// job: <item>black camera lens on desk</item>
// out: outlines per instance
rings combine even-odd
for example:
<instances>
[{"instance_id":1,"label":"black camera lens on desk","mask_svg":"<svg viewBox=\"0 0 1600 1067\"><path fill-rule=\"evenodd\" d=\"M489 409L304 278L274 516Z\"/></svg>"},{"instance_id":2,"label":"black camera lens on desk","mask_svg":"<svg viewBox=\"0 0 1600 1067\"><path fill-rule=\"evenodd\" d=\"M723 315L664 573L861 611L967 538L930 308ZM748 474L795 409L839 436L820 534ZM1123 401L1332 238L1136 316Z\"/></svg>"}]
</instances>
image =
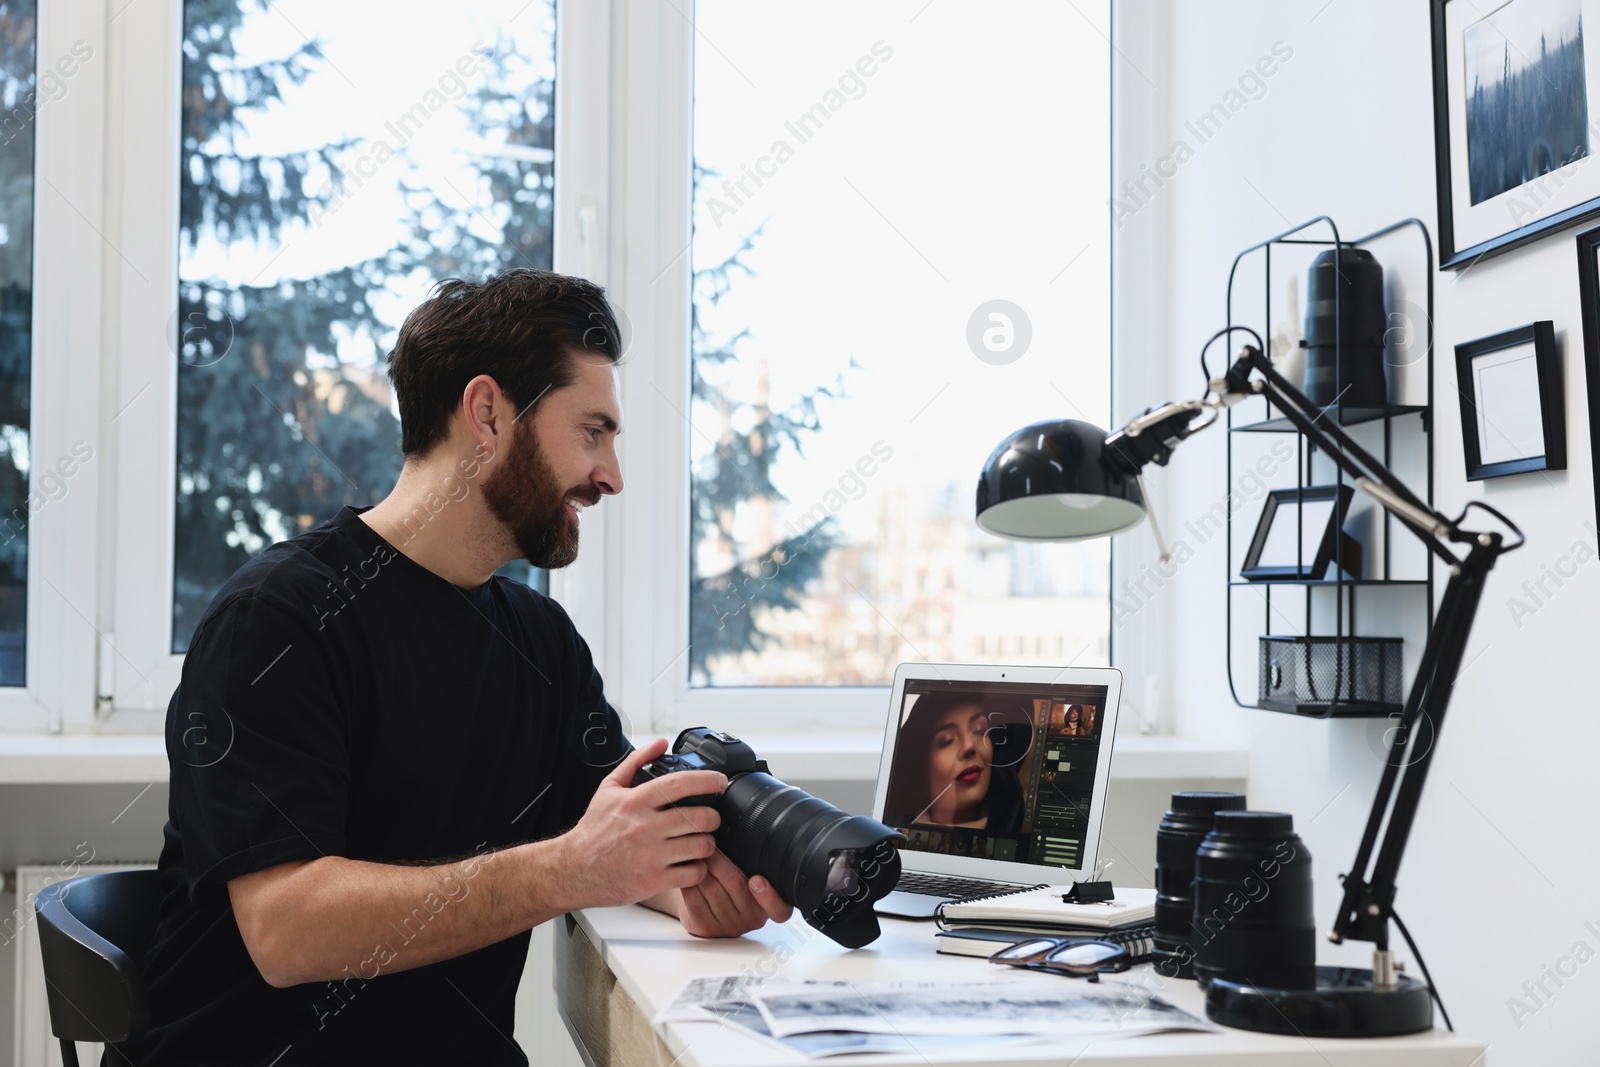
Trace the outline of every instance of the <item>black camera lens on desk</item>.
<instances>
[{"instance_id":1,"label":"black camera lens on desk","mask_svg":"<svg viewBox=\"0 0 1600 1067\"><path fill-rule=\"evenodd\" d=\"M1315 989L1317 982L1311 855L1294 828L1292 814L1240 810L1215 812L1214 827L1195 852L1193 928L1194 972L1203 989L1216 979L1281 990Z\"/></svg>"},{"instance_id":2,"label":"black camera lens on desk","mask_svg":"<svg viewBox=\"0 0 1600 1067\"><path fill-rule=\"evenodd\" d=\"M1159 825L1157 833L1155 880L1157 893L1154 926L1154 940L1157 970L1167 977L1193 978L1192 924L1194 917L1193 882L1196 850L1213 828L1215 812L1226 810L1242 810L1247 806L1245 794L1208 791L1180 791L1172 794L1171 805Z\"/></svg>"},{"instance_id":3,"label":"black camera lens on desk","mask_svg":"<svg viewBox=\"0 0 1600 1067\"><path fill-rule=\"evenodd\" d=\"M882 931L872 905L893 889L901 871L898 847L906 837L871 818L849 814L771 776L748 744L726 733L701 727L682 731L670 752L644 765L635 776L635 786L668 774L691 770L715 770L726 775L730 783L722 795L685 798L678 804L712 806L722 818L714 837L718 847L746 876L760 875L815 928L846 948L858 948L875 941Z\"/></svg>"}]
</instances>

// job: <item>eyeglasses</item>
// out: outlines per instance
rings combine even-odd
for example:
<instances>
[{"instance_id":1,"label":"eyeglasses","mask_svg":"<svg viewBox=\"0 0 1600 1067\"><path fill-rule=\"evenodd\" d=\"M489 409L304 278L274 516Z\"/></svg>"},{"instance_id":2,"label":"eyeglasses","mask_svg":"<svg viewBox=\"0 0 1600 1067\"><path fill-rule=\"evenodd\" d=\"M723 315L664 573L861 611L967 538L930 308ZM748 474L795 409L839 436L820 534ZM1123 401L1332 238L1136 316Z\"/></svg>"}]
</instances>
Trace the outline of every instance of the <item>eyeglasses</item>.
<instances>
[{"instance_id":1,"label":"eyeglasses","mask_svg":"<svg viewBox=\"0 0 1600 1067\"><path fill-rule=\"evenodd\" d=\"M989 957L990 963L1050 972L1097 981L1099 973L1114 973L1124 971L1146 959L1145 955L1137 955L1126 945L1100 941L1063 938L1041 938L1022 942L1004 949ZM1133 949L1143 952L1140 942L1133 942Z\"/></svg>"}]
</instances>

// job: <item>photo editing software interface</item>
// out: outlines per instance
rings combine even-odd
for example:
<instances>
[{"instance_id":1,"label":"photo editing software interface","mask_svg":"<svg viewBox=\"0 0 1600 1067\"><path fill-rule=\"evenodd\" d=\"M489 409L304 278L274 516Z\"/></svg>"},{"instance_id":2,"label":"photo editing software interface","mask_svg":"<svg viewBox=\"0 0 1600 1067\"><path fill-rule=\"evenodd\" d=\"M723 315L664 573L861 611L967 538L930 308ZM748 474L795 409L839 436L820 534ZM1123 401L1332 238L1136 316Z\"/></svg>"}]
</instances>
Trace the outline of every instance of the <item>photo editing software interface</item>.
<instances>
[{"instance_id":1,"label":"photo editing software interface","mask_svg":"<svg viewBox=\"0 0 1600 1067\"><path fill-rule=\"evenodd\" d=\"M883 821L907 835L909 850L1074 868L1081 866L1101 741L1100 726L1108 688L1101 686L910 680L905 686Z\"/></svg>"}]
</instances>

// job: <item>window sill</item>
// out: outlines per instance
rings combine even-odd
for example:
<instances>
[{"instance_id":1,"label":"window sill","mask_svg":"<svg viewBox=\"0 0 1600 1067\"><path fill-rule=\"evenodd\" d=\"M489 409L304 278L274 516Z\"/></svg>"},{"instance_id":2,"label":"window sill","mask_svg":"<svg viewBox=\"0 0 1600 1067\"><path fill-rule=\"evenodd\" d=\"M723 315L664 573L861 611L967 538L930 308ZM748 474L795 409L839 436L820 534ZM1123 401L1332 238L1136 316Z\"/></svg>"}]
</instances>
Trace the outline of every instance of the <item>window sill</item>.
<instances>
[{"instance_id":1,"label":"window sill","mask_svg":"<svg viewBox=\"0 0 1600 1067\"><path fill-rule=\"evenodd\" d=\"M138 783L168 780L169 772L164 737L159 735L60 735L0 733L0 784L51 784Z\"/></svg>"},{"instance_id":2,"label":"window sill","mask_svg":"<svg viewBox=\"0 0 1600 1067\"><path fill-rule=\"evenodd\" d=\"M169 771L164 738L158 735L80 736L0 734L0 784L165 782ZM881 734L850 731L846 733L780 733L744 735L759 755L769 760L779 778L797 781L872 781L878 773ZM1209 779L1242 779L1248 776L1248 752L1244 749L1168 736L1127 735L1116 738L1111 772L1114 779L1146 780Z\"/></svg>"}]
</instances>

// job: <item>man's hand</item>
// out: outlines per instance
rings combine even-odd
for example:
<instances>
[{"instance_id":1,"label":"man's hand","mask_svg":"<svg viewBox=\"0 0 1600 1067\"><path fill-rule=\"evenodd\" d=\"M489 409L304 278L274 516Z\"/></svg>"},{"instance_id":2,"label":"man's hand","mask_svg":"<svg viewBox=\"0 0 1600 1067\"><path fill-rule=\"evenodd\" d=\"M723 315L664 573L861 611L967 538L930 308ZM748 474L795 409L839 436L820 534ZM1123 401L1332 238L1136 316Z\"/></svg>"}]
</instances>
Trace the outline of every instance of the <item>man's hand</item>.
<instances>
[{"instance_id":1,"label":"man's hand","mask_svg":"<svg viewBox=\"0 0 1600 1067\"><path fill-rule=\"evenodd\" d=\"M767 880L759 875L748 879L722 852L716 850L709 859L707 875L700 883L681 889L676 913L687 932L698 937L735 937L759 928L770 919L780 923L789 921L793 908L783 901Z\"/></svg>"},{"instance_id":2,"label":"man's hand","mask_svg":"<svg viewBox=\"0 0 1600 1067\"><path fill-rule=\"evenodd\" d=\"M721 793L727 786L726 776L716 771L685 771L668 774L633 788L631 782L640 767L667 751L666 739L660 739L631 753L602 781L578 825L560 838L573 907L611 906L632 903L673 890L701 886L708 878L708 861L717 853L712 835L721 822L714 808L699 806L676 808L669 806L687 797Z\"/></svg>"}]
</instances>

